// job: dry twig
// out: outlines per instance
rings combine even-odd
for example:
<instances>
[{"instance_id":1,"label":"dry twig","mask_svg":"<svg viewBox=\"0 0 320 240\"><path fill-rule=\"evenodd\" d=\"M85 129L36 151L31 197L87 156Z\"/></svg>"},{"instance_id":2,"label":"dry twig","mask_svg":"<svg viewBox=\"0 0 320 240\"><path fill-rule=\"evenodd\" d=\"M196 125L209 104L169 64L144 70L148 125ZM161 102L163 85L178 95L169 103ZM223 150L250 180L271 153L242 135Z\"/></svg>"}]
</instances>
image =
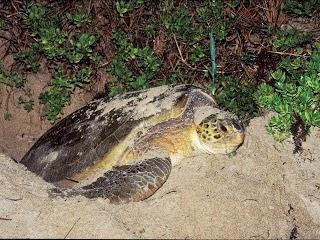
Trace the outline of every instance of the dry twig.
<instances>
[{"instance_id":1,"label":"dry twig","mask_svg":"<svg viewBox=\"0 0 320 240\"><path fill-rule=\"evenodd\" d=\"M282 52L274 51L266 51L269 53L281 55L293 56L302 57L310 57L307 55L298 54L292 53Z\"/></svg>"},{"instance_id":2,"label":"dry twig","mask_svg":"<svg viewBox=\"0 0 320 240\"><path fill-rule=\"evenodd\" d=\"M177 35L173 34L173 37L179 53L181 61L188 67L193 70L197 70L197 69L193 67L189 64L187 62L184 58L181 51L180 47L176 38L176 36Z\"/></svg>"},{"instance_id":3,"label":"dry twig","mask_svg":"<svg viewBox=\"0 0 320 240\"><path fill-rule=\"evenodd\" d=\"M65 236L64 239L66 239L75 226L79 221L81 218L80 216L74 223L68 232Z\"/></svg>"}]
</instances>

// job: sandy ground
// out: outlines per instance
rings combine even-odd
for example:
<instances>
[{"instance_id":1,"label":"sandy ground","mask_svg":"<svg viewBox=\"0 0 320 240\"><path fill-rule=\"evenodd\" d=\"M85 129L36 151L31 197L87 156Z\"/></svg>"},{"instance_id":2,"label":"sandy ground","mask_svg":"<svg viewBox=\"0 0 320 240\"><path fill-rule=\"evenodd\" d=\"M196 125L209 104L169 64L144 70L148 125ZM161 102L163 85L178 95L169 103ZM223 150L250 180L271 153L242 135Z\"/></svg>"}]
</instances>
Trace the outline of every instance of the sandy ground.
<instances>
[{"instance_id":1,"label":"sandy ground","mask_svg":"<svg viewBox=\"0 0 320 240\"><path fill-rule=\"evenodd\" d=\"M320 137L320 129L315 129L304 144L305 152L300 156L292 154L293 146L290 141L283 143L274 143L272 139L266 132L264 127L270 117L270 115L251 120L244 144L233 157L218 155L186 160L174 168L168 180L160 190L150 198L142 202L119 205L113 205L102 199L90 200L81 197L65 199L48 197L47 190L51 186L4 155L0 155L0 238L44 237L57 238L248 238L320 238L320 151L319 147Z\"/></svg>"}]
</instances>

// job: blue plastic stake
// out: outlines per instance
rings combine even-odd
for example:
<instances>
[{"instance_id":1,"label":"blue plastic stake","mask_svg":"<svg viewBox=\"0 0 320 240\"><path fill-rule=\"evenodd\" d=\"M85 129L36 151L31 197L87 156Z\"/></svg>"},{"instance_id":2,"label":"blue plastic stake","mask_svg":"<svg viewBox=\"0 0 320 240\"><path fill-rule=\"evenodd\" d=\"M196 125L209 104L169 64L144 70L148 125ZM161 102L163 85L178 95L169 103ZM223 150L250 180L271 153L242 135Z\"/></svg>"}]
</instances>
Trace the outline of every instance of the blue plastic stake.
<instances>
[{"instance_id":1,"label":"blue plastic stake","mask_svg":"<svg viewBox=\"0 0 320 240\"><path fill-rule=\"evenodd\" d=\"M213 87L214 85L214 90L215 90L215 86L214 84L215 82L216 67L215 56L215 40L213 34L213 33L211 30L209 33L209 45L210 51L211 67L212 84Z\"/></svg>"}]
</instances>

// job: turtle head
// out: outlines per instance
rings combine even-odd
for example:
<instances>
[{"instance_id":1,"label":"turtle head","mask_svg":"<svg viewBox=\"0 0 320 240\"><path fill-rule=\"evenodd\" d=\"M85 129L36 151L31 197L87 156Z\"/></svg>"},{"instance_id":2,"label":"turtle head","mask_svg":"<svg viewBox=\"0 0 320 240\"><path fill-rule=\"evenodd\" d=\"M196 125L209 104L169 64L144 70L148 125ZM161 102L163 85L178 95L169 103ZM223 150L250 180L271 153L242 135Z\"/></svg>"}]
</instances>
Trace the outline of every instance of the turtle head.
<instances>
[{"instance_id":1,"label":"turtle head","mask_svg":"<svg viewBox=\"0 0 320 240\"><path fill-rule=\"evenodd\" d=\"M244 139L244 128L240 121L232 118L228 118L218 119L216 114L212 114L205 118L198 124L196 129L198 141L197 142L198 148L205 152L215 154L219 153L223 153L227 154L234 151L243 143Z\"/></svg>"}]
</instances>

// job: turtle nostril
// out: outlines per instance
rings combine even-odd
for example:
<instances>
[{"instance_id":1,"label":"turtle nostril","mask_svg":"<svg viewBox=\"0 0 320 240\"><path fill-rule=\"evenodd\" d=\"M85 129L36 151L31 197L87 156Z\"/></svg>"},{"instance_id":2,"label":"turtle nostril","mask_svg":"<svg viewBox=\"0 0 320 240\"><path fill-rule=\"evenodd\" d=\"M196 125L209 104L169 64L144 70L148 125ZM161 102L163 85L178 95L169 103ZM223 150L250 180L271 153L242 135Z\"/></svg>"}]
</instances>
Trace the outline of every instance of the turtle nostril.
<instances>
[{"instance_id":1,"label":"turtle nostril","mask_svg":"<svg viewBox=\"0 0 320 240\"><path fill-rule=\"evenodd\" d=\"M241 124L235 121L232 122L232 123L235 129L239 131L243 130L243 128Z\"/></svg>"}]
</instances>

